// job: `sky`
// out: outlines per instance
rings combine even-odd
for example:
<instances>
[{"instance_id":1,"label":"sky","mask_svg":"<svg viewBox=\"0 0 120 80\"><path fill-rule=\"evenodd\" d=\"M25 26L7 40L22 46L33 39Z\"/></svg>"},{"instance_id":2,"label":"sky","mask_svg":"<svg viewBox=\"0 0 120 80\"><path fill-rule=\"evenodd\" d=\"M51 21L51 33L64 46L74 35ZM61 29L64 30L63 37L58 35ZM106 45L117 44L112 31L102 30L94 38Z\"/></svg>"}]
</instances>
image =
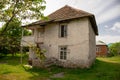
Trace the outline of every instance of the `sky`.
<instances>
[{"instance_id":1,"label":"sky","mask_svg":"<svg viewBox=\"0 0 120 80\"><path fill-rule=\"evenodd\" d=\"M75 8L91 13L93 13L95 16L98 28L99 34L96 38L97 42L99 40L103 41L108 44L109 43L120 42L120 9L119 11L120 7L120 0L45 0L46 2L46 8L44 12L45 15L48 15L53 12L61 8L61 7L65 7L63 6L68 5ZM0 24L1 26L1 22Z\"/></svg>"},{"instance_id":2,"label":"sky","mask_svg":"<svg viewBox=\"0 0 120 80\"><path fill-rule=\"evenodd\" d=\"M120 42L120 0L46 0L46 10L44 12L45 15L48 15L53 12L57 10L66 5L68 5L75 8L89 12L89 13L93 13L95 16L98 28L99 34L96 38L97 42L99 40L103 41L108 44L109 43Z\"/></svg>"}]
</instances>

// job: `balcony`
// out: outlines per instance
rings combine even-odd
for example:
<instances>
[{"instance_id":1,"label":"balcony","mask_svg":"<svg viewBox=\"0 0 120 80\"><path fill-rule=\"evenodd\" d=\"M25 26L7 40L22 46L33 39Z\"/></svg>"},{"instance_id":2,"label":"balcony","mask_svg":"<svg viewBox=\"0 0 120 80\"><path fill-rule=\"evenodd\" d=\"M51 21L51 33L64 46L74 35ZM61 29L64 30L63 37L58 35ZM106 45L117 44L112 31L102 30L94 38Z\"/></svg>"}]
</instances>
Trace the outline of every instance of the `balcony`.
<instances>
[{"instance_id":1,"label":"balcony","mask_svg":"<svg viewBox=\"0 0 120 80\"><path fill-rule=\"evenodd\" d=\"M43 37L39 37L29 36L23 36L21 41L21 45L24 46L35 46L37 42L38 43L42 43L43 41Z\"/></svg>"},{"instance_id":2,"label":"balcony","mask_svg":"<svg viewBox=\"0 0 120 80\"><path fill-rule=\"evenodd\" d=\"M37 37L35 40L36 43L42 43L43 41L43 37Z\"/></svg>"},{"instance_id":3,"label":"balcony","mask_svg":"<svg viewBox=\"0 0 120 80\"><path fill-rule=\"evenodd\" d=\"M35 41L34 38L35 40L34 36L23 36L21 40L21 45L24 46L34 46L35 45Z\"/></svg>"}]
</instances>

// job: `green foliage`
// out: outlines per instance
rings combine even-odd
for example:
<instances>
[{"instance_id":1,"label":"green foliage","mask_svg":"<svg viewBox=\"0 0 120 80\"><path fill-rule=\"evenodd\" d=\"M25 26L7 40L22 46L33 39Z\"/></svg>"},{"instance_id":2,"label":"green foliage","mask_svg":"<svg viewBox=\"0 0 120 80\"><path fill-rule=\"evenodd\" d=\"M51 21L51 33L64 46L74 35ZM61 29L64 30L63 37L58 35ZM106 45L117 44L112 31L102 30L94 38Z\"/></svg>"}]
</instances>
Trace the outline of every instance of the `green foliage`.
<instances>
[{"instance_id":1,"label":"green foliage","mask_svg":"<svg viewBox=\"0 0 120 80\"><path fill-rule=\"evenodd\" d=\"M45 54L46 50L43 50L35 46L32 46L32 50L36 53L36 55L40 60L40 62L44 61L46 58L44 52Z\"/></svg>"},{"instance_id":2,"label":"green foliage","mask_svg":"<svg viewBox=\"0 0 120 80\"><path fill-rule=\"evenodd\" d=\"M23 28L23 33L24 31L23 36L28 36L32 34L33 33L25 28ZM22 32L21 31L21 33L22 33Z\"/></svg>"},{"instance_id":3,"label":"green foliage","mask_svg":"<svg viewBox=\"0 0 120 80\"><path fill-rule=\"evenodd\" d=\"M46 7L45 4L46 3L45 0L0 0L0 22L5 22L4 28L3 26L0 30L0 53L4 53L2 54L9 53L14 53L19 50L20 46L21 34L22 29L20 24L21 24L22 20L31 19L41 19L45 18L42 12L45 8ZM24 35L29 35L32 33L24 29Z\"/></svg>"},{"instance_id":4,"label":"green foliage","mask_svg":"<svg viewBox=\"0 0 120 80\"><path fill-rule=\"evenodd\" d=\"M11 53L9 52L13 53L17 51L18 51L20 42L19 40L21 39L21 29L20 24L21 24L18 20L14 19L10 24L9 26L9 30L5 31L7 32L5 33L4 34L0 36L1 40L0 38L0 50L1 48L0 53L4 53L5 49L6 51L6 53ZM5 25L1 28L0 33L2 33L3 29L4 31L5 26Z\"/></svg>"},{"instance_id":5,"label":"green foliage","mask_svg":"<svg viewBox=\"0 0 120 80\"><path fill-rule=\"evenodd\" d=\"M6 32L6 33L3 34L3 35L11 37L9 36L13 37L12 36L20 38L18 37L21 36L22 27L21 29L21 23L18 19L14 18L10 23ZM1 28L1 32L0 30L1 33L4 29L6 25L5 25Z\"/></svg>"},{"instance_id":6,"label":"green foliage","mask_svg":"<svg viewBox=\"0 0 120 80\"><path fill-rule=\"evenodd\" d=\"M13 54L19 51L20 47L21 38L22 32L21 22L17 19L13 19L10 23L8 27L9 29L8 28L5 34L4 32L4 34L0 36L0 52L1 54L5 54L12 53ZM29 35L30 32L26 30L23 31L25 32L24 35ZM0 32L1 34L3 29L4 31L5 25L0 29Z\"/></svg>"},{"instance_id":7,"label":"green foliage","mask_svg":"<svg viewBox=\"0 0 120 80\"><path fill-rule=\"evenodd\" d=\"M44 18L44 16L42 12L45 8L46 7L45 4L46 3L45 0L0 0L0 22L6 22L6 24L4 30L1 31L5 32L8 27L10 22L13 21L14 18L19 20L21 22L22 20L31 19L40 19Z\"/></svg>"},{"instance_id":8,"label":"green foliage","mask_svg":"<svg viewBox=\"0 0 120 80\"><path fill-rule=\"evenodd\" d=\"M0 16L0 20L8 21L6 20L8 20L13 16L17 18L24 19L28 18L27 19L29 18L30 20L30 18L35 19L39 19L37 18L41 19L39 18L43 17L43 13L40 11L43 11L45 8L45 3L47 3L43 0L0 0L0 14L1 12Z\"/></svg>"},{"instance_id":9,"label":"green foliage","mask_svg":"<svg viewBox=\"0 0 120 80\"><path fill-rule=\"evenodd\" d=\"M115 42L117 43L113 43L113 44L109 46L110 54L115 55L120 55L120 42Z\"/></svg>"}]
</instances>

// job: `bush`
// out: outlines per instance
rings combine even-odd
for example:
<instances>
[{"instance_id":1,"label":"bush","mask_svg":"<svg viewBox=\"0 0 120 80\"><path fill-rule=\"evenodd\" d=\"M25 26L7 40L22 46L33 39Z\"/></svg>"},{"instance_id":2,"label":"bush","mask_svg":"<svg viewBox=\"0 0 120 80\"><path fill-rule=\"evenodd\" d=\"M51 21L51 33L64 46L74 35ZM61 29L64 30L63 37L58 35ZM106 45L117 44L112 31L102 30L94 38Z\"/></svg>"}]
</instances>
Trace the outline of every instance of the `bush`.
<instances>
[{"instance_id":1,"label":"bush","mask_svg":"<svg viewBox=\"0 0 120 80\"><path fill-rule=\"evenodd\" d=\"M4 56L8 54L9 52L9 50L4 47L0 47L0 56Z\"/></svg>"}]
</instances>

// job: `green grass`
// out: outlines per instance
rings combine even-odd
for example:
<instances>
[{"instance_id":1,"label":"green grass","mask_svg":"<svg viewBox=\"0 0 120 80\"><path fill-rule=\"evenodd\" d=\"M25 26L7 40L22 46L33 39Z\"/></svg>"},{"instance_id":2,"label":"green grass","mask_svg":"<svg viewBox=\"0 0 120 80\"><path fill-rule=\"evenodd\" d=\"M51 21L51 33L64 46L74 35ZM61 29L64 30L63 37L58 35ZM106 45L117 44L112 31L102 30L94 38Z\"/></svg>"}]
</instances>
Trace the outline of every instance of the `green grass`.
<instances>
[{"instance_id":1,"label":"green grass","mask_svg":"<svg viewBox=\"0 0 120 80\"><path fill-rule=\"evenodd\" d=\"M9 55L5 57L1 58L0 59L0 80L49 80L47 79L54 80L120 80L120 56L117 56L105 58L100 58L102 57L97 58L95 63L91 68L87 69L71 69L63 68L55 66L53 66L49 69L32 68L27 68L21 65L20 62L20 55L18 54L14 57L13 57ZM60 73L58 72L63 72L65 73L63 78L51 78L52 75L56 73ZM28 59L27 55L24 55L23 60L23 65L26 64L27 64Z\"/></svg>"}]
</instances>

